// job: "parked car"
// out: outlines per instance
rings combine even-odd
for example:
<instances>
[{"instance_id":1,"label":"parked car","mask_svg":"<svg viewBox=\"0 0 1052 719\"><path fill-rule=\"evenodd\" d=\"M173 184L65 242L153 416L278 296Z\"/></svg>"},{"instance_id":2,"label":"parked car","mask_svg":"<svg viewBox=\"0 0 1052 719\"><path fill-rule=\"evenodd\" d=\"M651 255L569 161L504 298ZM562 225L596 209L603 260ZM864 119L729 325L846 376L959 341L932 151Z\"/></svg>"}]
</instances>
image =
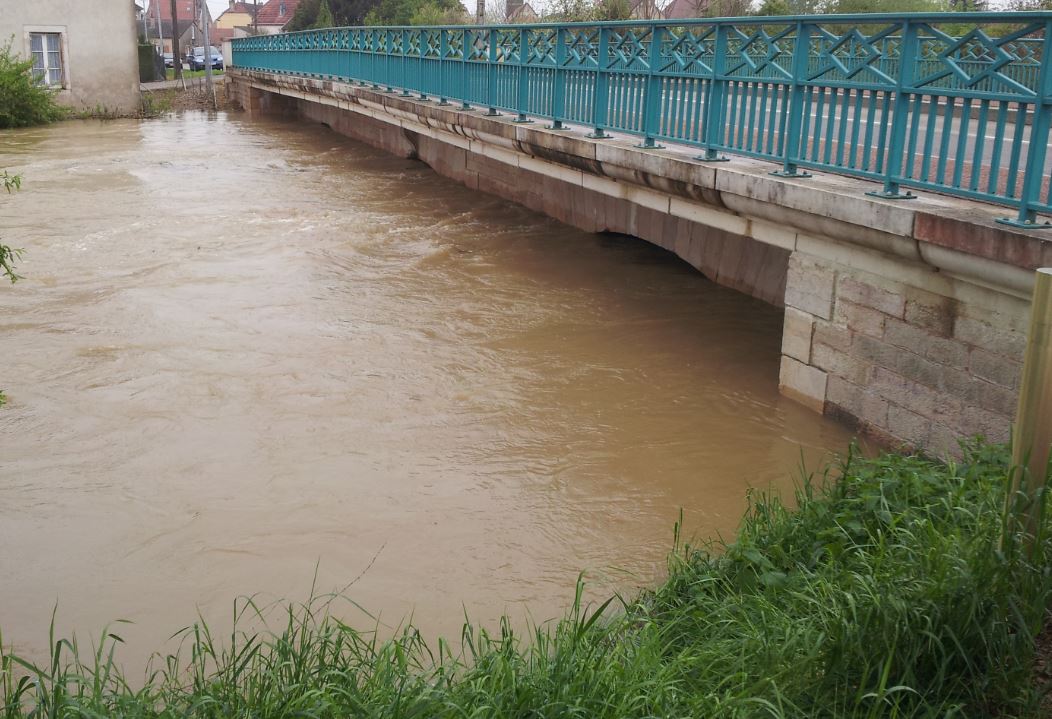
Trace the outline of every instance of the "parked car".
<instances>
[{"instance_id":1,"label":"parked car","mask_svg":"<svg viewBox=\"0 0 1052 719\"><path fill-rule=\"evenodd\" d=\"M195 47L192 54L189 58L190 70L202 70L206 67L205 50L203 47ZM221 52L213 46L208 49L210 49L211 65L213 69L223 69L223 57Z\"/></svg>"},{"instance_id":2,"label":"parked car","mask_svg":"<svg viewBox=\"0 0 1052 719\"><path fill-rule=\"evenodd\" d=\"M172 53L168 52L169 53L163 53L164 64L166 68L174 68L174 58Z\"/></svg>"}]
</instances>

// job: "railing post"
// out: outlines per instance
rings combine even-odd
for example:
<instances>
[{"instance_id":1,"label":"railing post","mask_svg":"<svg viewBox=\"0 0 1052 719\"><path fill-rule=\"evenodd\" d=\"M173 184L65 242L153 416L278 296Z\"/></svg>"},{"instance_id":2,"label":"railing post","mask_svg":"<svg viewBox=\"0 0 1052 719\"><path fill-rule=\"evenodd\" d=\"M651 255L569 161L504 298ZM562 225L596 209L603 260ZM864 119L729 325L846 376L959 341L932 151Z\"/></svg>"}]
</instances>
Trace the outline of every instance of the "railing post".
<instances>
[{"instance_id":1,"label":"railing post","mask_svg":"<svg viewBox=\"0 0 1052 719\"><path fill-rule=\"evenodd\" d=\"M517 116L514 122L519 123L528 123L533 122L527 116L529 92L528 59L529 55L528 36L528 28L522 27L519 32L519 64L517 92Z\"/></svg>"},{"instance_id":2,"label":"railing post","mask_svg":"<svg viewBox=\"0 0 1052 719\"><path fill-rule=\"evenodd\" d=\"M661 76L657 74L656 66L663 60L663 51L665 28L660 26L652 26L650 44L648 55L648 70L644 95L643 119L642 130L644 138L643 142L639 147L649 149L660 149L663 147L656 144L654 137L660 127L661 91Z\"/></svg>"},{"instance_id":3,"label":"railing post","mask_svg":"<svg viewBox=\"0 0 1052 719\"><path fill-rule=\"evenodd\" d=\"M416 81L418 96L420 100L427 100L427 94L424 89L426 73L427 52L428 38L426 28L422 27L418 30L418 60L417 67L418 69Z\"/></svg>"},{"instance_id":4,"label":"railing post","mask_svg":"<svg viewBox=\"0 0 1052 719\"><path fill-rule=\"evenodd\" d=\"M385 30L385 81L386 92L391 93L395 91L392 82L393 73L391 67L394 42L393 41L393 31L389 30Z\"/></svg>"},{"instance_id":5,"label":"railing post","mask_svg":"<svg viewBox=\"0 0 1052 719\"><path fill-rule=\"evenodd\" d=\"M1044 168L1048 148L1050 129L1052 125L1052 21L1045 21L1042 53L1034 109L1034 117L1031 128L1028 156L1023 181L1018 214L1015 219L1003 218L997 219L998 223L1031 229L1047 229L1052 227L1049 223L1038 223L1036 213L1032 206L1035 202L1039 202L1045 176Z\"/></svg>"},{"instance_id":6,"label":"railing post","mask_svg":"<svg viewBox=\"0 0 1052 719\"><path fill-rule=\"evenodd\" d=\"M487 77L487 100L488 107L487 116L497 116L500 114L495 107L495 102L497 86L496 73L497 69L498 49L496 40L498 33L497 28L490 28L489 33L488 54Z\"/></svg>"},{"instance_id":7,"label":"railing post","mask_svg":"<svg viewBox=\"0 0 1052 719\"><path fill-rule=\"evenodd\" d=\"M599 32L599 42L596 73L596 81L593 110L593 125L595 130L587 136L598 140L610 137L604 130L608 114L609 90L609 78L607 65L610 28L600 25Z\"/></svg>"},{"instance_id":8,"label":"railing post","mask_svg":"<svg viewBox=\"0 0 1052 719\"><path fill-rule=\"evenodd\" d=\"M810 57L810 41L811 27L809 23L797 20L796 39L793 55L788 117L788 128L784 143L783 169L769 174L781 177L807 178L813 176L809 173L798 169L797 163L800 159L804 113L806 109L804 105L804 84Z\"/></svg>"},{"instance_id":9,"label":"railing post","mask_svg":"<svg viewBox=\"0 0 1052 719\"><path fill-rule=\"evenodd\" d=\"M362 28L360 38L359 62L357 76L357 83L364 88L367 84L366 79L370 62L367 50L370 43L369 36L370 28Z\"/></svg>"},{"instance_id":10,"label":"railing post","mask_svg":"<svg viewBox=\"0 0 1052 719\"><path fill-rule=\"evenodd\" d=\"M919 30L916 24L907 19L903 22L902 37L902 45L899 61L899 71L896 79L895 100L892 117L889 150L884 168L884 190L867 192L866 195L888 199L913 199L917 196L909 191L901 192L898 180L902 172L902 159L908 130L910 97L909 90L913 88L916 64L919 52Z\"/></svg>"},{"instance_id":11,"label":"railing post","mask_svg":"<svg viewBox=\"0 0 1052 719\"><path fill-rule=\"evenodd\" d=\"M566 29L560 26L556 31L555 67L553 79L552 122L550 129L560 130L564 129L563 122L565 111L565 102L566 94L564 65L566 61Z\"/></svg>"},{"instance_id":12,"label":"railing post","mask_svg":"<svg viewBox=\"0 0 1052 719\"><path fill-rule=\"evenodd\" d=\"M727 82L724 76L726 69L726 58L728 45L726 24L720 23L714 26L715 37L712 73L705 101L704 111L705 121L704 154L693 158L701 162L729 161L728 157L719 155L718 149L722 142L723 126L722 121Z\"/></svg>"},{"instance_id":13,"label":"railing post","mask_svg":"<svg viewBox=\"0 0 1052 719\"><path fill-rule=\"evenodd\" d=\"M408 37L408 32L405 28L401 30L402 82L402 86L401 97L411 97L410 83L409 78L409 57L408 50L409 46Z\"/></svg>"},{"instance_id":14,"label":"railing post","mask_svg":"<svg viewBox=\"0 0 1052 719\"><path fill-rule=\"evenodd\" d=\"M387 45L387 28L383 27L383 32L378 35L373 33L372 40L372 89L380 89L380 68L381 58L377 56L385 54L384 49Z\"/></svg>"},{"instance_id":15,"label":"railing post","mask_svg":"<svg viewBox=\"0 0 1052 719\"><path fill-rule=\"evenodd\" d=\"M473 109L471 105L467 100L469 92L469 59L473 42L469 42L472 37L469 30L466 28L462 30L461 41L461 56L459 66L459 88L458 95L461 100L461 105L460 109L465 111Z\"/></svg>"},{"instance_id":16,"label":"railing post","mask_svg":"<svg viewBox=\"0 0 1052 719\"><path fill-rule=\"evenodd\" d=\"M443 106L447 106L450 104L447 99L448 90L446 79L446 58L449 46L448 41L448 29L440 29L440 36L439 61L439 100L438 105Z\"/></svg>"}]
</instances>

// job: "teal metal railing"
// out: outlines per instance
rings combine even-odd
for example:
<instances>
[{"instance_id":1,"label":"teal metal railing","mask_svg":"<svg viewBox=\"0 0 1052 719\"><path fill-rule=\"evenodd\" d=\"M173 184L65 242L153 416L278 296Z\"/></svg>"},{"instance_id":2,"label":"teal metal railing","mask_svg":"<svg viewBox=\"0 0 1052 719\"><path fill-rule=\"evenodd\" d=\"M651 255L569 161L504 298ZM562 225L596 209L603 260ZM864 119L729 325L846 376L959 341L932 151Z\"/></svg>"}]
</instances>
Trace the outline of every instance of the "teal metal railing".
<instances>
[{"instance_id":1,"label":"teal metal railing","mask_svg":"<svg viewBox=\"0 0 1052 719\"><path fill-rule=\"evenodd\" d=\"M807 168L858 176L884 184L874 195L896 199L913 198L910 187L997 203L1017 209L1017 217L1000 221L1024 227L1047 227L1038 216L1052 214L1048 143L1052 113L1052 12L998 13L815 16L486 26L333 28L233 40L233 66L254 70L357 82L393 92L487 108L490 114L513 112L520 123L547 117L558 130L569 124L587 126L598 139L613 131L640 136L642 147L658 147L659 141L699 146L701 161L722 161L729 154L779 161L781 177L808 177Z\"/></svg>"}]
</instances>

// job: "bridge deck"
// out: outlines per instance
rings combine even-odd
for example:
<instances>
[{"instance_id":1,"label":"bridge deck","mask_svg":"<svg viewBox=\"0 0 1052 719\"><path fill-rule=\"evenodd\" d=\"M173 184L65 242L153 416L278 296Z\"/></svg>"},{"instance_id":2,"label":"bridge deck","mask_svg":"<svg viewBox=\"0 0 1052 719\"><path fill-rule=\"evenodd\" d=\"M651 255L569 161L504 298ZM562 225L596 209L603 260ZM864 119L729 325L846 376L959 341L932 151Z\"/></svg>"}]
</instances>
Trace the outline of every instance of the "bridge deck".
<instances>
[{"instance_id":1,"label":"bridge deck","mask_svg":"<svg viewBox=\"0 0 1052 719\"><path fill-rule=\"evenodd\" d=\"M476 155L497 156L511 165L534 156L562 178L571 169L573 183L595 186L602 180L615 183L601 189L608 195L631 194L674 214L719 211L707 221L732 222L736 231L776 245L784 241L776 235L801 231L805 234L837 236L866 247L932 264L945 270L966 273L981 281L1005 285L1017 296L1029 296L1033 268L1052 265L1052 234L1000 224L1005 208L987 202L924 191L908 201L869 196L873 182L860 178L819 171L807 178L772 176L780 165L760 158L733 156L726 162L699 162L696 147L668 142L661 149L641 147L639 137L610 131L604 139L590 138L587 126L568 124L557 130L539 116L522 123L514 114L488 115L485 110L472 109L341 82L233 68L230 75L263 90L340 107L416 132L431 132L443 142L461 143ZM948 250L957 260L944 255L935 263L930 254L933 247ZM970 265L962 256L973 257L980 264ZM767 222L740 220L747 215Z\"/></svg>"}]
</instances>

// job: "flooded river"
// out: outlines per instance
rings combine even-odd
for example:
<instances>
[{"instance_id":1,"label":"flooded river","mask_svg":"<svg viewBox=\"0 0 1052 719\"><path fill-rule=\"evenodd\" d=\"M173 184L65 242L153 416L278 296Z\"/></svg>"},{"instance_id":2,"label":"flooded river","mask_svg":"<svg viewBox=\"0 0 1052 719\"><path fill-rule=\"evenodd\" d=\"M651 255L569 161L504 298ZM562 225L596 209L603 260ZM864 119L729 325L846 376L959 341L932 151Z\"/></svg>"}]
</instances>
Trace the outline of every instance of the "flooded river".
<instances>
[{"instance_id":1,"label":"flooded river","mask_svg":"<svg viewBox=\"0 0 1052 719\"><path fill-rule=\"evenodd\" d=\"M24 175L23 191L0 199L0 238L25 250L21 283L0 286L0 385L10 400L0 411L0 625L4 642L39 657L56 602L60 629L91 635L112 619L129 619L127 657L143 656L196 616L224 618L237 595L303 599L316 575L319 591L340 588L391 625L409 614L429 633L457 634L464 614L491 623L503 612L540 619L560 614L572 599L575 579L583 569L598 593L635 587L659 577L681 507L688 536L733 532L750 487L788 487L802 456L812 465L849 442L847 431L778 395L780 311L710 283L676 258L636 239L585 234L516 206L454 185L418 162L396 159L314 125L188 114L155 121L76 122L0 135L0 166Z\"/></svg>"}]
</instances>

